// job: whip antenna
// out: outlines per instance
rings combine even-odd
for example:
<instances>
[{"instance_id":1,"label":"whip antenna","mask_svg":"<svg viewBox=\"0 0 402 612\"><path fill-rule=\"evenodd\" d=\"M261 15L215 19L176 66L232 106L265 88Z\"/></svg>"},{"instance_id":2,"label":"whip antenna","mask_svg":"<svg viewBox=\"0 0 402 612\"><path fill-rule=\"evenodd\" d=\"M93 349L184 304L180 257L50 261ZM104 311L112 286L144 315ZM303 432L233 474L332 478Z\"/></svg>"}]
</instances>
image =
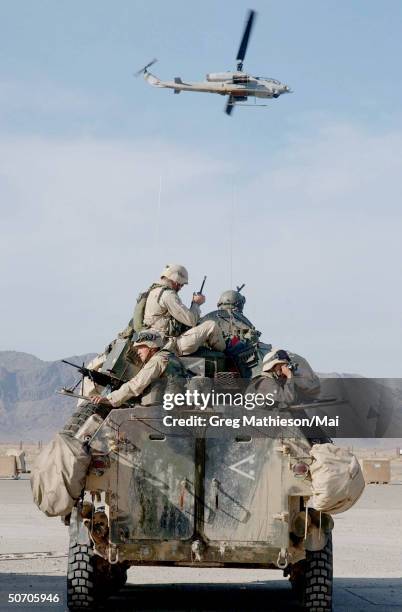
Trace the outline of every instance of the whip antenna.
<instances>
[{"instance_id":1,"label":"whip antenna","mask_svg":"<svg viewBox=\"0 0 402 612\"><path fill-rule=\"evenodd\" d=\"M233 181L232 192L232 197L230 214L229 233L229 270L230 282L229 286L232 287L233 281L233 243L234 221L234 217L236 206L236 185Z\"/></svg>"},{"instance_id":2,"label":"whip antenna","mask_svg":"<svg viewBox=\"0 0 402 612\"><path fill-rule=\"evenodd\" d=\"M160 227L161 207L161 203L162 181L162 175L160 175L159 180L158 198L157 201L157 212L156 233L156 248L159 252L160 246Z\"/></svg>"}]
</instances>

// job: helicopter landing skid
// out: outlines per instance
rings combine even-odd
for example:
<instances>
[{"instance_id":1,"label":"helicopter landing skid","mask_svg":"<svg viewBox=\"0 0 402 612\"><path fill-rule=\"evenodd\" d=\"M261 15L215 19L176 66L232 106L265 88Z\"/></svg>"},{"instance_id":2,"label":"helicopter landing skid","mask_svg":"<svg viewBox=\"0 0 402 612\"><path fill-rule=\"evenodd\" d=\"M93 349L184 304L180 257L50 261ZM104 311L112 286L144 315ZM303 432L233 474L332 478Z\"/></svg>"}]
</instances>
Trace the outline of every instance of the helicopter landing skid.
<instances>
[{"instance_id":1,"label":"helicopter landing skid","mask_svg":"<svg viewBox=\"0 0 402 612\"><path fill-rule=\"evenodd\" d=\"M268 107L271 105L267 104L261 104L253 103L255 104L249 103L242 103L238 102L240 103L235 103L230 106L237 107L251 107L255 108L260 107Z\"/></svg>"}]
</instances>

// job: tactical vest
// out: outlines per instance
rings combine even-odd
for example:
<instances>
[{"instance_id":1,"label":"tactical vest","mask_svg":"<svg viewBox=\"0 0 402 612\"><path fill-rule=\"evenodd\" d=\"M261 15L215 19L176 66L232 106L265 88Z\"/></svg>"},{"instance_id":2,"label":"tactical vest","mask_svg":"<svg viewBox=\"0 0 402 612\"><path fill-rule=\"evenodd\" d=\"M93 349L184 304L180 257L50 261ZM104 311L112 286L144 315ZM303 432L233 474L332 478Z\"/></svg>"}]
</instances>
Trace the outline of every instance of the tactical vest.
<instances>
[{"instance_id":1,"label":"tactical vest","mask_svg":"<svg viewBox=\"0 0 402 612\"><path fill-rule=\"evenodd\" d=\"M153 328L160 332L162 335L170 337L178 337L189 328L184 325L170 314L167 308L164 310L160 303L163 292L167 290L172 291L175 290L166 285L155 283L150 287L148 291L140 295L137 301L136 311L137 310L142 313L138 315L138 319L141 319L142 329ZM146 323L144 321L145 313L147 304L151 291L157 287L161 288L157 296L156 301L162 311L160 313L151 315L154 320L154 324ZM159 324L162 320L164 329L161 329Z\"/></svg>"},{"instance_id":2,"label":"tactical vest","mask_svg":"<svg viewBox=\"0 0 402 612\"><path fill-rule=\"evenodd\" d=\"M164 291L171 288L166 285L163 285L159 283L153 283L146 291L141 293L138 295L136 303L132 320L132 325L134 329L137 333L143 329L148 327L144 325L144 318L146 303L150 292L155 288L160 287L161 289L157 299L158 304Z\"/></svg>"},{"instance_id":3,"label":"tactical vest","mask_svg":"<svg viewBox=\"0 0 402 612\"><path fill-rule=\"evenodd\" d=\"M218 309L220 310L213 311L204 316L200 321L201 323L207 320L212 320L216 322L224 335L225 339L230 338L234 335L238 335L241 340L248 341L252 343L256 343L261 334L247 318L243 314L235 310L231 311L224 309Z\"/></svg>"},{"instance_id":4,"label":"tactical vest","mask_svg":"<svg viewBox=\"0 0 402 612\"><path fill-rule=\"evenodd\" d=\"M168 364L162 376L147 387L141 396L140 401L141 405L145 406L158 405L162 405L163 401L163 395L166 393L170 393L175 394L184 392L187 372L179 358L171 352L162 349L158 354L167 355L168 357Z\"/></svg>"}]
</instances>

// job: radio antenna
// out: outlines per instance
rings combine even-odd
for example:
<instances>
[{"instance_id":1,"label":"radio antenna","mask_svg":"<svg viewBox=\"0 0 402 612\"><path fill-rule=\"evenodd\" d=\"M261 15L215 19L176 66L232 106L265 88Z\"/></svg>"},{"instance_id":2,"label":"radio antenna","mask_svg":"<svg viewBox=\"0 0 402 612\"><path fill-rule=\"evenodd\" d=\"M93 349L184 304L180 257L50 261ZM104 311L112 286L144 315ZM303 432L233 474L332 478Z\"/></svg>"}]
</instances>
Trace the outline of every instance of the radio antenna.
<instances>
[{"instance_id":1,"label":"radio antenna","mask_svg":"<svg viewBox=\"0 0 402 612\"><path fill-rule=\"evenodd\" d=\"M160 175L159 180L158 200L157 201L157 213L156 234L156 250L159 251L160 247L160 227L161 207L161 203L162 181L162 175Z\"/></svg>"},{"instance_id":2,"label":"radio antenna","mask_svg":"<svg viewBox=\"0 0 402 612\"><path fill-rule=\"evenodd\" d=\"M230 231L229 240L229 272L230 282L229 286L232 287L233 281L233 242L234 222L234 218L236 206L236 186L235 181L233 181L232 190L232 195L230 216L229 233Z\"/></svg>"}]
</instances>

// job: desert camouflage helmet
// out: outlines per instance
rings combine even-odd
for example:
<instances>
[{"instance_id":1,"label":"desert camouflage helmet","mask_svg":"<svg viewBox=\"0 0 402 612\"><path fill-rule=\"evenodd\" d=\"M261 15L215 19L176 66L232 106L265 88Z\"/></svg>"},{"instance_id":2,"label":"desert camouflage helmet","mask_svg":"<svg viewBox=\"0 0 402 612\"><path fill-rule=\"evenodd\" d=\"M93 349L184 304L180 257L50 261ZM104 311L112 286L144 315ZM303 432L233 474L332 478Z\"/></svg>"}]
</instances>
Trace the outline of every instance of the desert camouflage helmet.
<instances>
[{"instance_id":1,"label":"desert camouflage helmet","mask_svg":"<svg viewBox=\"0 0 402 612\"><path fill-rule=\"evenodd\" d=\"M178 264L167 264L161 274L161 278L163 277L167 278L172 281L181 284L181 285L188 284L188 273L187 269L183 266Z\"/></svg>"},{"instance_id":2,"label":"desert camouflage helmet","mask_svg":"<svg viewBox=\"0 0 402 612\"><path fill-rule=\"evenodd\" d=\"M237 310L242 312L246 301L245 297L241 293L237 291L231 290L227 290L221 294L217 304L218 308L222 309L231 310Z\"/></svg>"},{"instance_id":3,"label":"desert camouflage helmet","mask_svg":"<svg viewBox=\"0 0 402 612\"><path fill-rule=\"evenodd\" d=\"M266 372L271 370L276 364L287 364L290 362L290 358L288 354L285 350L281 349L273 349L268 353L266 354L263 360L262 370Z\"/></svg>"},{"instance_id":4,"label":"desert camouflage helmet","mask_svg":"<svg viewBox=\"0 0 402 612\"><path fill-rule=\"evenodd\" d=\"M152 331L144 330L139 333L137 338L133 344L134 347L142 346L146 346L150 348L157 348L159 349L163 347L163 340L160 334L156 331Z\"/></svg>"}]
</instances>

